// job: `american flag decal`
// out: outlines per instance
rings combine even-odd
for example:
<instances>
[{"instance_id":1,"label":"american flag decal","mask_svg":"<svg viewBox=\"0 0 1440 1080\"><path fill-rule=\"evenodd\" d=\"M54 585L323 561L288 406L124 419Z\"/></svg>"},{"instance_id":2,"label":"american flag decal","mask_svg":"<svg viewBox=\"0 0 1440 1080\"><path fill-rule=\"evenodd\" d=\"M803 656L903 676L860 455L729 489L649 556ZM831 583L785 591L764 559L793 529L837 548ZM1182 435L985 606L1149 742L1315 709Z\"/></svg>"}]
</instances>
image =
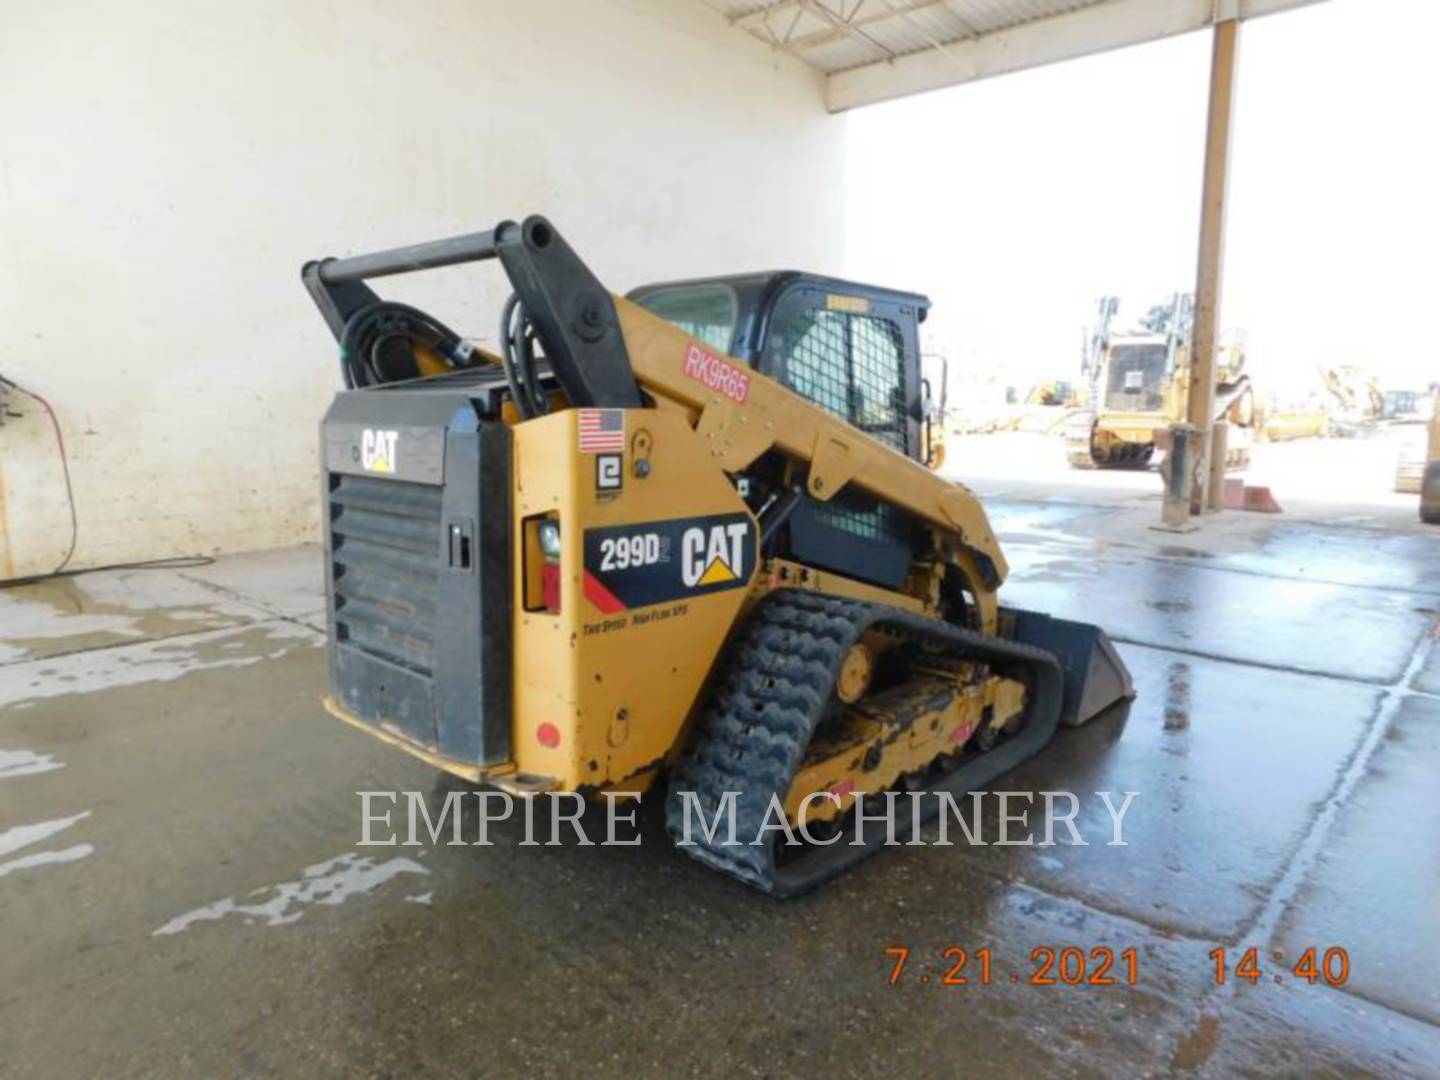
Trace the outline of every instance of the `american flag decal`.
<instances>
[{"instance_id":1,"label":"american flag decal","mask_svg":"<svg viewBox=\"0 0 1440 1080\"><path fill-rule=\"evenodd\" d=\"M578 450L583 453L620 452L624 450L625 434L625 415L622 409L580 409L578 421Z\"/></svg>"}]
</instances>

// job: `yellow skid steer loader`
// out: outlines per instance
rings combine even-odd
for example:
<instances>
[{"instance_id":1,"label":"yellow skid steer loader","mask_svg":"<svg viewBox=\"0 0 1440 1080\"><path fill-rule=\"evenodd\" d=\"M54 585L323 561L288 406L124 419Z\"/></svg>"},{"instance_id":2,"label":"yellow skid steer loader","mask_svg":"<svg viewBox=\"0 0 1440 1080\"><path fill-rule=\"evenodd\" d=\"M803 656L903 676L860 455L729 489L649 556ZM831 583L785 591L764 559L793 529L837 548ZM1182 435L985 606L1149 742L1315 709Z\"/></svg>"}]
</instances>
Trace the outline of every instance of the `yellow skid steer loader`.
<instances>
[{"instance_id":1,"label":"yellow skid steer loader","mask_svg":"<svg viewBox=\"0 0 1440 1080\"><path fill-rule=\"evenodd\" d=\"M897 790L960 793L981 788L1045 747L1061 723L1080 724L1134 694L1123 664L1099 628L1000 606L1007 564L977 497L929 469L917 328L929 305L925 297L788 271L649 286L623 298L604 289L548 220L535 216L485 232L303 267L303 280L339 343L345 384L322 423L331 714L446 771L514 794L642 792L664 778L668 830L678 836L690 807L712 819L729 801L742 837L753 836L772 802L816 840L848 827L858 799ZM485 352L421 310L382 300L364 283L380 276L497 258L515 290L501 315L497 349ZM833 876L875 848L886 829L857 821L859 843L731 843L720 832L681 849L773 895L795 895Z\"/></svg>"}]
</instances>

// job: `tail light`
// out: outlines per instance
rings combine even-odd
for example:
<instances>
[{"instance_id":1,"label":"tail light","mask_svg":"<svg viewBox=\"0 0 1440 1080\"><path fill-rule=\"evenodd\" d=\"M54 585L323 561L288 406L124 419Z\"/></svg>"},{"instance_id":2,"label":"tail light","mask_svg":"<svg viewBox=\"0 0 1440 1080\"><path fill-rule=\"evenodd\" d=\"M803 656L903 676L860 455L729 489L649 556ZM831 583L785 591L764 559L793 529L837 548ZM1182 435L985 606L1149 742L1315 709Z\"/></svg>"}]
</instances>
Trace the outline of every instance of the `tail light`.
<instances>
[{"instance_id":1,"label":"tail light","mask_svg":"<svg viewBox=\"0 0 1440 1080\"><path fill-rule=\"evenodd\" d=\"M561 609L561 542L559 521L554 519L544 519L538 525L538 540L542 562L540 567L541 587L541 602L545 611L558 614Z\"/></svg>"}]
</instances>

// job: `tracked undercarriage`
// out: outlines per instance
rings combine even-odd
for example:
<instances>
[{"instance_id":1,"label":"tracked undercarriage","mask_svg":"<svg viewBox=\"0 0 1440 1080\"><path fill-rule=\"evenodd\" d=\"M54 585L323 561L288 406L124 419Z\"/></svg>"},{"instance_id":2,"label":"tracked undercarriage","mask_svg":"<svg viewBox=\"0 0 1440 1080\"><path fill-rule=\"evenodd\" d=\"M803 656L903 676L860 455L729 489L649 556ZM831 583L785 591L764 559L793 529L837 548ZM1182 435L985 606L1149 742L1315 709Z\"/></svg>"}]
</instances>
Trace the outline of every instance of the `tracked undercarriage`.
<instances>
[{"instance_id":1,"label":"tracked undercarriage","mask_svg":"<svg viewBox=\"0 0 1440 1080\"><path fill-rule=\"evenodd\" d=\"M876 820L876 797L890 791L961 794L980 788L1045 747L1061 718L1063 674L1055 656L1041 649L875 604L785 590L759 603L723 658L687 751L671 777L666 807L667 827L682 851L776 896L802 892L846 869L892 836L903 841L915 822L907 810L890 821ZM772 801L783 803L786 820L811 840L792 846L773 820ZM857 654L875 656L873 672L862 694L850 684ZM858 795L872 800L864 822L854 821ZM925 819L940 809L939 799L921 800ZM718 820L723 826L706 835L697 825Z\"/></svg>"}]
</instances>

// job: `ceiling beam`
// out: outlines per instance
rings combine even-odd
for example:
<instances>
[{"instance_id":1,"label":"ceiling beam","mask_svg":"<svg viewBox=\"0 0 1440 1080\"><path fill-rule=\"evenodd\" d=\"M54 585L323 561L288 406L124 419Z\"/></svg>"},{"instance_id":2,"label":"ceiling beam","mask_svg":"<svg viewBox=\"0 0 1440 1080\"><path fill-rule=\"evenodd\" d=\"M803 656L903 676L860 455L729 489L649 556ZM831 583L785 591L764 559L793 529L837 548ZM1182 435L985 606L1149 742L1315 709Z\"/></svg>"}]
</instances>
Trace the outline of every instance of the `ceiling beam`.
<instances>
[{"instance_id":1,"label":"ceiling beam","mask_svg":"<svg viewBox=\"0 0 1440 1080\"><path fill-rule=\"evenodd\" d=\"M946 3L948 0L913 0L908 4L891 8L879 6L872 13L851 18L847 24L853 28L860 29L872 24L892 19L903 18L914 13ZM799 51L830 44L846 36L843 31L834 28L827 30L817 31L793 38L787 43L792 51Z\"/></svg>"},{"instance_id":2,"label":"ceiling beam","mask_svg":"<svg viewBox=\"0 0 1440 1080\"><path fill-rule=\"evenodd\" d=\"M781 0L781 2L738 15L729 17L729 22L733 26L747 30L767 22L770 16L804 6L805 0Z\"/></svg>"},{"instance_id":3,"label":"ceiling beam","mask_svg":"<svg viewBox=\"0 0 1440 1080\"><path fill-rule=\"evenodd\" d=\"M1324 0L1116 0L1105 0L1080 10L945 44L943 49L935 48L830 74L827 80L827 108L835 112L1198 30L1227 19L1258 17Z\"/></svg>"},{"instance_id":4,"label":"ceiling beam","mask_svg":"<svg viewBox=\"0 0 1440 1080\"><path fill-rule=\"evenodd\" d=\"M844 35L879 54L885 62L893 61L894 53L870 36L826 7L822 0L802 0L805 9L832 26L836 32ZM787 42L787 47L793 49L793 42Z\"/></svg>"},{"instance_id":5,"label":"ceiling beam","mask_svg":"<svg viewBox=\"0 0 1440 1080\"><path fill-rule=\"evenodd\" d=\"M901 14L887 11L875 17L857 18L862 2L855 5L849 18L833 10L822 0L781 0L781 2L765 8L730 17L730 25L746 30L782 51L793 53L806 46L802 43L822 38L827 41L849 38L864 47L882 61L894 60L894 53L861 29L864 24ZM801 15L807 15L828 25L829 29L794 37L793 30ZM789 30L781 36L776 33L770 17L791 12ZM918 6L927 6L942 0L926 0Z\"/></svg>"}]
</instances>

